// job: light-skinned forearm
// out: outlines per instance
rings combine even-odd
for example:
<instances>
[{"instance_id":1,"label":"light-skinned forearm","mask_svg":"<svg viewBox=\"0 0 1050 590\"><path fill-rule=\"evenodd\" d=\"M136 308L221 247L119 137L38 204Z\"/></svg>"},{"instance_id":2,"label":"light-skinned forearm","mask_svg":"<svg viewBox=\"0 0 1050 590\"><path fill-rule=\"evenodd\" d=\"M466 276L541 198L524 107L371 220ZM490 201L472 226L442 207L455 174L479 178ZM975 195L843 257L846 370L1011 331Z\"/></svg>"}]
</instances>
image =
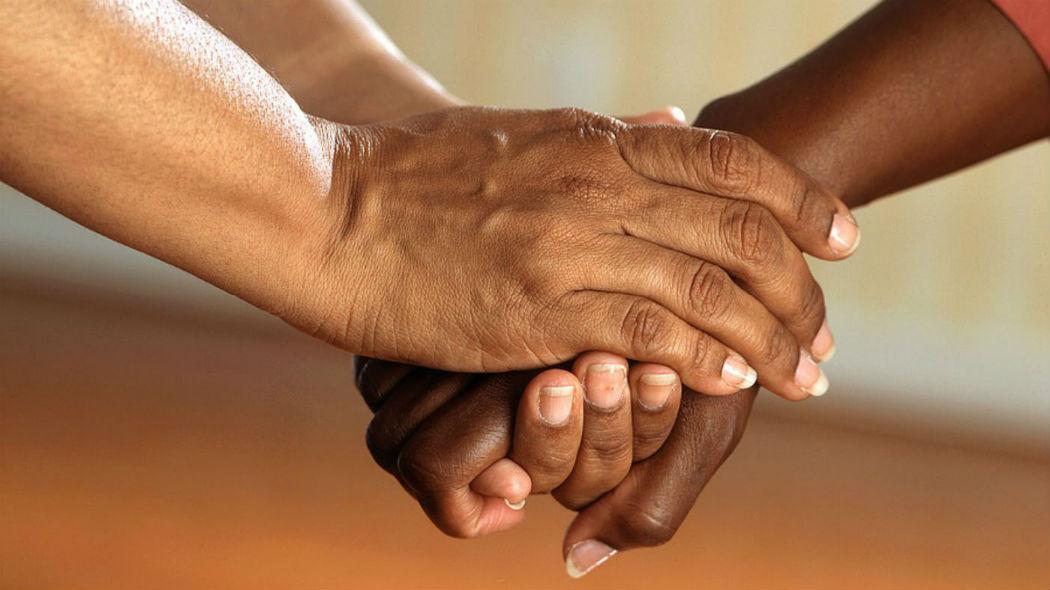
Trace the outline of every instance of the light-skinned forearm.
<instances>
[{"instance_id":1,"label":"light-skinned forearm","mask_svg":"<svg viewBox=\"0 0 1050 590\"><path fill-rule=\"evenodd\" d=\"M315 245L302 238L330 187L332 176L331 140L277 83L235 45L176 2L65 1L0 2L0 105L0 178L67 216L112 238L171 263L266 307L274 307L293 290L280 288L299 281L294 253ZM255 280L260 272L269 273L270 281ZM276 268L287 277L273 277Z\"/></svg>"},{"instance_id":2,"label":"light-skinned forearm","mask_svg":"<svg viewBox=\"0 0 1050 590\"><path fill-rule=\"evenodd\" d=\"M407 58L359 5L351 0L183 0L185 4L243 48L276 77L306 112L339 122L356 124L403 117L460 103L422 69Z\"/></svg>"}]
</instances>

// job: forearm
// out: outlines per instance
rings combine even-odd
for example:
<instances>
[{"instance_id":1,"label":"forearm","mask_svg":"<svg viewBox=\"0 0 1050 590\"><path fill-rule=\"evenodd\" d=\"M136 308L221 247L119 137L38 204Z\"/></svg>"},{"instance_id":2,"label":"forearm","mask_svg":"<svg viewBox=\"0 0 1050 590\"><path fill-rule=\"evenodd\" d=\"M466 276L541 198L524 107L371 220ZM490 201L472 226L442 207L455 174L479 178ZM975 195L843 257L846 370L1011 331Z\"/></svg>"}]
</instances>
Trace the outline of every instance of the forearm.
<instances>
[{"instance_id":1,"label":"forearm","mask_svg":"<svg viewBox=\"0 0 1050 590\"><path fill-rule=\"evenodd\" d=\"M243 48L276 77L307 113L346 123L363 123L407 116L451 105L459 102L424 71L405 56L356 2L348 0L185 0L184 3Z\"/></svg>"},{"instance_id":2,"label":"forearm","mask_svg":"<svg viewBox=\"0 0 1050 590\"><path fill-rule=\"evenodd\" d=\"M852 205L860 205L878 197L936 178L1050 134L1050 82L1041 62L1015 27L986 0L887 0L802 59L748 89L719 100L705 108L696 124L744 133L815 177Z\"/></svg>"},{"instance_id":3,"label":"forearm","mask_svg":"<svg viewBox=\"0 0 1050 590\"><path fill-rule=\"evenodd\" d=\"M176 2L61 1L0 3L0 91L0 176L9 184L88 227L187 270L249 299L275 301L281 293L257 294L253 290L274 282L252 281L254 274L289 267L288 259L303 246L299 226L307 224L332 182L330 142L277 83L231 43Z\"/></svg>"}]
</instances>

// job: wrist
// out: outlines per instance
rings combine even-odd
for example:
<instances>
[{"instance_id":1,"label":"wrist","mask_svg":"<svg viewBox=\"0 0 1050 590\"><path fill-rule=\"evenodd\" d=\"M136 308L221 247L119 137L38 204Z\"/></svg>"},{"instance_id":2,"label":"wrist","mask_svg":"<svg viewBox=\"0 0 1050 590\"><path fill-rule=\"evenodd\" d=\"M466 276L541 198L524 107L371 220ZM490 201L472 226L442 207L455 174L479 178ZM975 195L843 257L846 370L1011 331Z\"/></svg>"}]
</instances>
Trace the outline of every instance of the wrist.
<instances>
[{"instance_id":1,"label":"wrist","mask_svg":"<svg viewBox=\"0 0 1050 590\"><path fill-rule=\"evenodd\" d=\"M702 108L693 126L730 131L748 136L783 160L803 171L853 208L872 199L870 192L862 188L857 171L843 155L849 153L848 145L836 150L825 127L830 123L777 108L769 108L770 104L776 105L777 101L767 95L760 85L716 99Z\"/></svg>"},{"instance_id":2,"label":"wrist","mask_svg":"<svg viewBox=\"0 0 1050 590\"><path fill-rule=\"evenodd\" d=\"M374 262L366 236L361 236L361 196L368 171L373 168L368 154L378 147L369 126L346 125L310 115L311 123L326 152L329 181L324 191L294 200L299 204L288 211L293 217L280 227L275 228L274 243L281 245L283 260L277 260L282 296L276 309L267 309L296 328L355 354L368 354L372 352L351 329L357 327L359 318L371 318L372 298L366 296L377 289L382 273L374 273L370 265ZM371 283L363 284L359 276L370 276Z\"/></svg>"}]
</instances>

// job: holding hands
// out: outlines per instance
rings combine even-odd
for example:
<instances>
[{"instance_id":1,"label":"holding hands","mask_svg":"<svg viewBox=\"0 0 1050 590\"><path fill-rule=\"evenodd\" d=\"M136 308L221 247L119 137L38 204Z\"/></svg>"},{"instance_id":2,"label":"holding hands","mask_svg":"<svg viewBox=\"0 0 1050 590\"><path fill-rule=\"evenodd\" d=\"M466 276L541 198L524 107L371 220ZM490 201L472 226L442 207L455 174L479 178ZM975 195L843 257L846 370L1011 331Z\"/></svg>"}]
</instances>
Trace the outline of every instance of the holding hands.
<instances>
[{"instance_id":1,"label":"holding hands","mask_svg":"<svg viewBox=\"0 0 1050 590\"><path fill-rule=\"evenodd\" d=\"M742 433L758 384L789 401L823 395L830 385L818 364L835 352L822 293L802 255L841 261L856 250L861 236L847 205L799 168L807 169L855 205L971 164L1050 134L1046 71L1034 50L1050 55L1041 37L1030 46L998 8L982 0L884 1L830 42L780 73L711 105L704 125L761 134L762 143L801 167L794 167L743 134L685 127L668 112L621 120L577 109L519 110L461 106L399 52L357 5L339 0L260 4L250 0L185 0L237 40L237 45L174 0L70 0L58 3L0 3L0 179L79 223L185 270L359 357L358 385L374 414L367 441L378 463L399 480L443 532L462 537L485 535L520 523L528 494L548 493L577 513L562 546L570 575L583 575L620 550L666 542ZM283 87L243 50L251 51L286 83ZM1039 22L1034 1L1026 21ZM303 27L285 26L293 12Z\"/></svg>"},{"instance_id":2,"label":"holding hands","mask_svg":"<svg viewBox=\"0 0 1050 590\"><path fill-rule=\"evenodd\" d=\"M723 369L723 385L736 385L725 397L705 397L688 388L684 394L680 377L671 367L652 363L629 364L626 358L605 351L583 354L565 369L486 375L441 372L370 359L358 359L358 387L375 414L367 438L373 457L414 495L433 522L447 534L460 537L476 537L512 527L524 518L525 499L529 494L550 493L564 506L579 513L565 534L563 548L568 574L581 577L621 550L664 543L671 538L708 480L731 452L742 434L755 392L754 368L743 371L744 381L733 382ZM850 216L847 229L833 228L840 220L836 200L827 197L824 210L832 210L825 258L848 256L860 238ZM802 362L809 361L809 352L825 361L834 348L823 320L806 344L792 340ZM795 204L795 235L803 240L819 234L820 221L805 226L803 210L815 203ZM748 327L751 318L739 317L740 307L721 310L725 323ZM823 317L822 299L817 299L818 311L799 309L790 318ZM647 116L645 122L674 124L678 121L658 114ZM726 271L713 266L713 272L725 273L726 284L738 289ZM826 193L816 192L802 199L814 201ZM801 257L793 242L789 254ZM783 167L803 181L804 174ZM737 136L730 141L748 142Z\"/></svg>"}]
</instances>

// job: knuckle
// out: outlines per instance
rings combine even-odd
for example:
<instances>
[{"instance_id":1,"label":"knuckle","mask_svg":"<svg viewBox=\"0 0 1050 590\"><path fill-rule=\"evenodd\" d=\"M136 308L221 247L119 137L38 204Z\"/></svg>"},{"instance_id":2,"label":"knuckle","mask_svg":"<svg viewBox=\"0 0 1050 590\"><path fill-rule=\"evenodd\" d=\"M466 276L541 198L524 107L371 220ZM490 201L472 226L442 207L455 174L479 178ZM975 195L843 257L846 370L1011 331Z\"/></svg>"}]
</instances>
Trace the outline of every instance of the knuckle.
<instances>
[{"instance_id":1,"label":"knuckle","mask_svg":"<svg viewBox=\"0 0 1050 590\"><path fill-rule=\"evenodd\" d=\"M665 349L668 342L668 327L669 322L664 311L657 305L639 299L631 304L621 324L621 332L623 339L634 354L650 355Z\"/></svg>"},{"instance_id":2,"label":"knuckle","mask_svg":"<svg viewBox=\"0 0 1050 590\"><path fill-rule=\"evenodd\" d=\"M810 336L815 336L818 329L826 314L826 306L823 291L819 284L814 280L809 282L802 299L800 313L806 325L812 328L813 332Z\"/></svg>"},{"instance_id":3,"label":"knuckle","mask_svg":"<svg viewBox=\"0 0 1050 590\"><path fill-rule=\"evenodd\" d=\"M633 452L658 448L666 439L670 431L670 426L666 426L662 424L652 424L643 426L635 426L634 431Z\"/></svg>"},{"instance_id":4,"label":"knuckle","mask_svg":"<svg viewBox=\"0 0 1050 590\"><path fill-rule=\"evenodd\" d=\"M615 130L619 127L616 120L611 117L576 107L556 109L557 117L566 124L578 138L588 140L599 140L615 142Z\"/></svg>"},{"instance_id":5,"label":"knuckle","mask_svg":"<svg viewBox=\"0 0 1050 590\"><path fill-rule=\"evenodd\" d=\"M695 371L703 371L710 363L715 348L713 340L702 334L698 334L692 345L692 353L690 359L692 367Z\"/></svg>"},{"instance_id":6,"label":"knuckle","mask_svg":"<svg viewBox=\"0 0 1050 590\"><path fill-rule=\"evenodd\" d=\"M568 125L577 125L579 124L596 114L580 107L564 107L554 109L553 111L556 117Z\"/></svg>"},{"instance_id":7,"label":"knuckle","mask_svg":"<svg viewBox=\"0 0 1050 590\"><path fill-rule=\"evenodd\" d=\"M389 471L395 466L397 449L391 442L387 430L379 420L373 419L369 424L366 431L366 445L375 462L385 469Z\"/></svg>"},{"instance_id":8,"label":"knuckle","mask_svg":"<svg viewBox=\"0 0 1050 590\"><path fill-rule=\"evenodd\" d=\"M543 306L556 306L555 302L567 292L571 290L570 274L566 272L564 257L555 255L524 256L518 263L518 267L521 271L519 291L535 304Z\"/></svg>"},{"instance_id":9,"label":"knuckle","mask_svg":"<svg viewBox=\"0 0 1050 590\"><path fill-rule=\"evenodd\" d=\"M724 240L732 254L745 261L754 264L762 264L770 261L777 251L779 226L773 215L765 208L755 203L744 201L731 201L722 210L721 227Z\"/></svg>"},{"instance_id":10,"label":"knuckle","mask_svg":"<svg viewBox=\"0 0 1050 590\"><path fill-rule=\"evenodd\" d=\"M709 167L708 174L716 191L732 196L745 194L752 189L758 176L757 147L751 139L743 135L719 130L711 132L706 143L707 153L705 159Z\"/></svg>"},{"instance_id":11,"label":"knuckle","mask_svg":"<svg viewBox=\"0 0 1050 590\"><path fill-rule=\"evenodd\" d=\"M797 364L798 346L793 336L782 328L778 328L765 340L764 345L760 350L760 355L759 359L765 366L775 366L780 363L787 367L793 367Z\"/></svg>"},{"instance_id":12,"label":"knuckle","mask_svg":"<svg viewBox=\"0 0 1050 590\"><path fill-rule=\"evenodd\" d=\"M624 468L629 467L632 450L632 440L628 437L610 433L600 436L585 436L581 442L580 452L591 457L600 464L622 464ZM611 478L617 474L610 474Z\"/></svg>"},{"instance_id":13,"label":"knuckle","mask_svg":"<svg viewBox=\"0 0 1050 590\"><path fill-rule=\"evenodd\" d=\"M525 457L515 455L511 456L528 474L533 481L534 492L538 487L552 487L558 484L568 476L572 469L576 456L576 448L568 452L555 449L549 452L537 453L532 453Z\"/></svg>"},{"instance_id":14,"label":"knuckle","mask_svg":"<svg viewBox=\"0 0 1050 590\"><path fill-rule=\"evenodd\" d=\"M422 493L430 490L439 489L446 478L441 469L433 463L430 455L420 451L410 445L398 455L396 463L398 472L409 486L418 492Z\"/></svg>"},{"instance_id":15,"label":"knuckle","mask_svg":"<svg viewBox=\"0 0 1050 590\"><path fill-rule=\"evenodd\" d=\"M614 516L618 522L619 528L639 545L652 547L661 545L671 540L676 533L679 523L672 513L658 505L650 506L640 505L636 502L632 502L621 510L617 511Z\"/></svg>"},{"instance_id":16,"label":"knuckle","mask_svg":"<svg viewBox=\"0 0 1050 590\"><path fill-rule=\"evenodd\" d=\"M353 363L355 378L355 382L359 390L364 394L368 395L374 387L369 378L369 367L372 362L371 358L358 355L353 356Z\"/></svg>"},{"instance_id":17,"label":"knuckle","mask_svg":"<svg viewBox=\"0 0 1050 590\"><path fill-rule=\"evenodd\" d=\"M688 292L690 308L703 317L716 319L725 317L733 302L734 287L731 279L720 267L707 263L700 263L691 278Z\"/></svg>"},{"instance_id":18,"label":"knuckle","mask_svg":"<svg viewBox=\"0 0 1050 590\"><path fill-rule=\"evenodd\" d=\"M797 176L791 191L794 217L793 222L795 227L801 229L811 229L818 230L827 229L819 226L826 225L824 221L830 224L830 216L823 214L828 210L821 195L812 184L805 179Z\"/></svg>"}]
</instances>

